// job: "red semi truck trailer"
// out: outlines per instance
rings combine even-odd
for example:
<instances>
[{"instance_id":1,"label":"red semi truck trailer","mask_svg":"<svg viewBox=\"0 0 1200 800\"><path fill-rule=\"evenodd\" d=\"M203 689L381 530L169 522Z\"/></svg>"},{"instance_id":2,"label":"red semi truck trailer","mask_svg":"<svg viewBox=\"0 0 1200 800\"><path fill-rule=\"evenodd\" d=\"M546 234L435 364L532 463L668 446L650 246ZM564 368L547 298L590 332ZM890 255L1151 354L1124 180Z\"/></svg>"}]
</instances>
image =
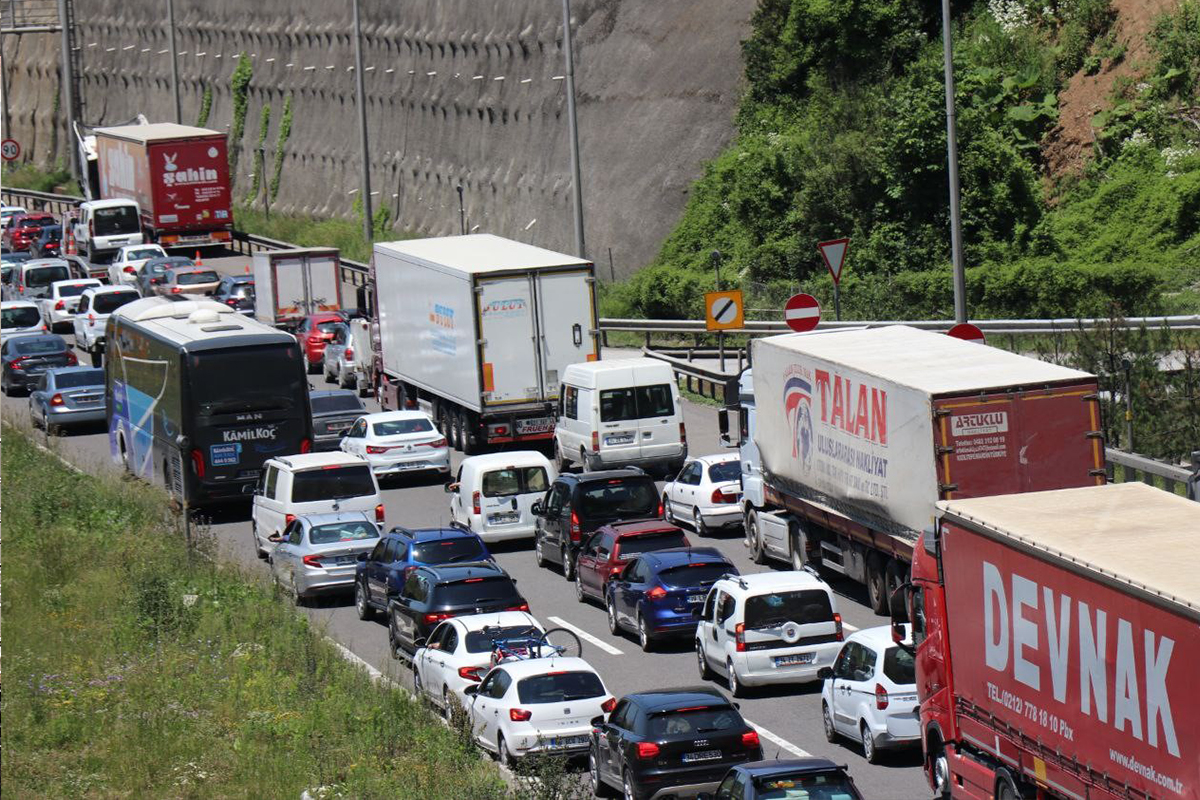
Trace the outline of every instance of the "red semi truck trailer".
<instances>
[{"instance_id":1,"label":"red semi truck trailer","mask_svg":"<svg viewBox=\"0 0 1200 800\"><path fill-rule=\"evenodd\" d=\"M1016 800L1020 798L1200 798L1200 504L1138 482L940 502L937 522L914 551L907 603L916 651L917 684L927 777L941 797Z\"/></svg>"},{"instance_id":2,"label":"red semi truck trailer","mask_svg":"<svg viewBox=\"0 0 1200 800\"><path fill-rule=\"evenodd\" d=\"M139 203L143 227L149 238L165 248L196 247L226 244L231 241L233 225L230 173L225 135L217 131L169 123L101 128L95 130L101 199L130 199Z\"/></svg>"}]
</instances>

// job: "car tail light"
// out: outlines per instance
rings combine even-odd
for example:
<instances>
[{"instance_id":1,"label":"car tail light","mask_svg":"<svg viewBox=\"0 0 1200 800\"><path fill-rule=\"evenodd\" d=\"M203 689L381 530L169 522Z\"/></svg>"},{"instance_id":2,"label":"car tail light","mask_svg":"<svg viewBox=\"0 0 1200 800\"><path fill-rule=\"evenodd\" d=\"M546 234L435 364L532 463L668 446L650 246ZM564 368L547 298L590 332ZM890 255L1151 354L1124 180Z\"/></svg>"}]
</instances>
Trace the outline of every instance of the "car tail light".
<instances>
[{"instance_id":1,"label":"car tail light","mask_svg":"<svg viewBox=\"0 0 1200 800\"><path fill-rule=\"evenodd\" d=\"M93 313L89 313L87 317L87 321L90 323L94 323L95 321L95 316Z\"/></svg>"},{"instance_id":2,"label":"car tail light","mask_svg":"<svg viewBox=\"0 0 1200 800\"><path fill-rule=\"evenodd\" d=\"M28 357L24 356L21 356L14 359L10 363L10 367L15 370L24 370L24 361L26 361Z\"/></svg>"},{"instance_id":3,"label":"car tail light","mask_svg":"<svg viewBox=\"0 0 1200 800\"><path fill-rule=\"evenodd\" d=\"M462 679L478 682L482 680L483 667L460 667L457 672Z\"/></svg>"},{"instance_id":4,"label":"car tail light","mask_svg":"<svg viewBox=\"0 0 1200 800\"><path fill-rule=\"evenodd\" d=\"M300 453L303 454L309 453L311 449L311 440L307 438L303 438L300 442Z\"/></svg>"},{"instance_id":5,"label":"car tail light","mask_svg":"<svg viewBox=\"0 0 1200 800\"><path fill-rule=\"evenodd\" d=\"M679 432L680 440L681 444L686 445L687 441L686 428L684 423L680 421L679 426Z\"/></svg>"},{"instance_id":6,"label":"car tail light","mask_svg":"<svg viewBox=\"0 0 1200 800\"><path fill-rule=\"evenodd\" d=\"M375 517L377 523L382 524L385 522L385 510L383 504L378 504L375 508Z\"/></svg>"},{"instance_id":7,"label":"car tail light","mask_svg":"<svg viewBox=\"0 0 1200 800\"><path fill-rule=\"evenodd\" d=\"M657 513L656 515L659 519L664 517L664 503L660 500L658 504Z\"/></svg>"},{"instance_id":8,"label":"car tail light","mask_svg":"<svg viewBox=\"0 0 1200 800\"><path fill-rule=\"evenodd\" d=\"M656 586L647 593L647 598L653 600L658 600L664 598L668 592L661 586Z\"/></svg>"},{"instance_id":9,"label":"car tail light","mask_svg":"<svg viewBox=\"0 0 1200 800\"><path fill-rule=\"evenodd\" d=\"M743 747L750 749L755 749L760 747L760 740L757 731L752 730L743 733L741 739Z\"/></svg>"},{"instance_id":10,"label":"car tail light","mask_svg":"<svg viewBox=\"0 0 1200 800\"><path fill-rule=\"evenodd\" d=\"M735 627L735 632L736 652L745 652L746 648L745 637L745 627L744 623L737 623Z\"/></svg>"},{"instance_id":11,"label":"car tail light","mask_svg":"<svg viewBox=\"0 0 1200 800\"><path fill-rule=\"evenodd\" d=\"M238 301L236 298L230 298L225 300L226 304L232 307L237 305ZM155 282L152 278L152 283Z\"/></svg>"},{"instance_id":12,"label":"car tail light","mask_svg":"<svg viewBox=\"0 0 1200 800\"><path fill-rule=\"evenodd\" d=\"M191 456L194 470L198 478L203 479L205 476L205 466L202 452L198 449L192 449Z\"/></svg>"},{"instance_id":13,"label":"car tail light","mask_svg":"<svg viewBox=\"0 0 1200 800\"><path fill-rule=\"evenodd\" d=\"M472 510L474 514L481 514L481 491L474 491L472 494Z\"/></svg>"},{"instance_id":14,"label":"car tail light","mask_svg":"<svg viewBox=\"0 0 1200 800\"><path fill-rule=\"evenodd\" d=\"M529 721L532 716L532 712L528 710L516 708L513 708L509 710L510 720L517 722Z\"/></svg>"},{"instance_id":15,"label":"car tail light","mask_svg":"<svg viewBox=\"0 0 1200 800\"><path fill-rule=\"evenodd\" d=\"M344 352L344 357L347 359L352 359L354 356L354 352L352 348L346 348Z\"/></svg>"},{"instance_id":16,"label":"car tail light","mask_svg":"<svg viewBox=\"0 0 1200 800\"><path fill-rule=\"evenodd\" d=\"M637 742L637 755L639 759L644 760L653 759L659 755L660 749L658 744L651 742Z\"/></svg>"},{"instance_id":17,"label":"car tail light","mask_svg":"<svg viewBox=\"0 0 1200 800\"><path fill-rule=\"evenodd\" d=\"M122 271L127 274L134 274L137 272L133 266L125 266Z\"/></svg>"},{"instance_id":18,"label":"car tail light","mask_svg":"<svg viewBox=\"0 0 1200 800\"><path fill-rule=\"evenodd\" d=\"M444 437L432 441L423 443L425 445L435 449L446 447L448 443Z\"/></svg>"},{"instance_id":19,"label":"car tail light","mask_svg":"<svg viewBox=\"0 0 1200 800\"><path fill-rule=\"evenodd\" d=\"M59 299L54 306L54 310L59 311L65 310L65 301Z\"/></svg>"},{"instance_id":20,"label":"car tail light","mask_svg":"<svg viewBox=\"0 0 1200 800\"><path fill-rule=\"evenodd\" d=\"M72 366L78 364L78 359L73 351L67 351L66 353L67 363Z\"/></svg>"},{"instance_id":21,"label":"car tail light","mask_svg":"<svg viewBox=\"0 0 1200 800\"><path fill-rule=\"evenodd\" d=\"M64 404L64 400L61 393L56 393L51 397L50 401L50 405L55 406L60 406Z\"/></svg>"},{"instance_id":22,"label":"car tail light","mask_svg":"<svg viewBox=\"0 0 1200 800\"><path fill-rule=\"evenodd\" d=\"M722 489L719 488L714 490L711 496L711 502L714 504L727 504L736 502L737 498L736 494L728 494Z\"/></svg>"},{"instance_id":23,"label":"car tail light","mask_svg":"<svg viewBox=\"0 0 1200 800\"><path fill-rule=\"evenodd\" d=\"M175 287L171 287L170 292L170 293L175 294L181 293L181 288L177 286Z\"/></svg>"},{"instance_id":24,"label":"car tail light","mask_svg":"<svg viewBox=\"0 0 1200 800\"><path fill-rule=\"evenodd\" d=\"M615 697L611 697L601 705L601 710L605 713L611 713L615 708L617 703L617 699Z\"/></svg>"},{"instance_id":25,"label":"car tail light","mask_svg":"<svg viewBox=\"0 0 1200 800\"><path fill-rule=\"evenodd\" d=\"M522 602L523 603L506 608L507 611L514 611L529 612L529 607L528 603Z\"/></svg>"},{"instance_id":26,"label":"car tail light","mask_svg":"<svg viewBox=\"0 0 1200 800\"><path fill-rule=\"evenodd\" d=\"M886 709L889 704L889 696L885 687L881 684L877 683L874 690L875 696L875 701L877 709L882 710Z\"/></svg>"},{"instance_id":27,"label":"car tail light","mask_svg":"<svg viewBox=\"0 0 1200 800\"><path fill-rule=\"evenodd\" d=\"M453 617L453 614L441 612L437 613L426 613L423 618L425 623L428 625L432 625L450 618Z\"/></svg>"},{"instance_id":28,"label":"car tail light","mask_svg":"<svg viewBox=\"0 0 1200 800\"><path fill-rule=\"evenodd\" d=\"M593 451L598 452L600 448L600 440L598 432L593 431L591 435L591 445Z\"/></svg>"},{"instance_id":29,"label":"car tail light","mask_svg":"<svg viewBox=\"0 0 1200 800\"><path fill-rule=\"evenodd\" d=\"M836 637L838 641L842 641L844 638L844 633L842 619L840 613L834 612L833 617L836 627Z\"/></svg>"},{"instance_id":30,"label":"car tail light","mask_svg":"<svg viewBox=\"0 0 1200 800\"><path fill-rule=\"evenodd\" d=\"M366 448L366 454L381 454L386 452L391 448L384 446L380 446L368 445Z\"/></svg>"},{"instance_id":31,"label":"car tail light","mask_svg":"<svg viewBox=\"0 0 1200 800\"><path fill-rule=\"evenodd\" d=\"M320 555L310 555L302 556L302 563L307 566L319 568L323 568Z\"/></svg>"},{"instance_id":32,"label":"car tail light","mask_svg":"<svg viewBox=\"0 0 1200 800\"><path fill-rule=\"evenodd\" d=\"M573 542L579 542L581 539L581 529L579 517L576 511L572 510L570 519L569 534L570 540Z\"/></svg>"}]
</instances>

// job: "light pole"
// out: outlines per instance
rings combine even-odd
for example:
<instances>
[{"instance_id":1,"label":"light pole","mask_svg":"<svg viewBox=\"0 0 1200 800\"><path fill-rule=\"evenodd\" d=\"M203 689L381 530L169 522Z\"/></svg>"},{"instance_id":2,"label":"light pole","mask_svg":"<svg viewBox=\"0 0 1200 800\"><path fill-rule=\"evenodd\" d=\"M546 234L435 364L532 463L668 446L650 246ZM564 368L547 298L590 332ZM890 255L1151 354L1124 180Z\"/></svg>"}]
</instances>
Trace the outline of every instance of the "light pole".
<instances>
[{"instance_id":1,"label":"light pole","mask_svg":"<svg viewBox=\"0 0 1200 800\"><path fill-rule=\"evenodd\" d=\"M464 188L460 183L456 187L459 202L460 218L460 235L466 235L465 217L464 196Z\"/></svg>"},{"instance_id":2,"label":"light pole","mask_svg":"<svg viewBox=\"0 0 1200 800\"><path fill-rule=\"evenodd\" d=\"M67 153L69 166L72 177L76 179L80 177L75 138L75 90L71 48L71 32L68 25L67 0L58 0L58 7L61 29L61 55L62 63L61 70L62 90L66 108L67 134Z\"/></svg>"},{"instance_id":3,"label":"light pole","mask_svg":"<svg viewBox=\"0 0 1200 800\"><path fill-rule=\"evenodd\" d=\"M948 161L954 296L956 322L963 323L967 321L965 274L962 247L961 217L956 132L955 87L953 74L950 0L942 0L944 60Z\"/></svg>"},{"instance_id":4,"label":"light pole","mask_svg":"<svg viewBox=\"0 0 1200 800\"><path fill-rule=\"evenodd\" d=\"M564 53L566 65L566 82L570 156L572 175L574 218L574 233L576 254L580 259L585 258L585 248L580 167L574 79L574 70L570 18L570 0L563 0L563 21Z\"/></svg>"},{"instance_id":5,"label":"light pole","mask_svg":"<svg viewBox=\"0 0 1200 800\"><path fill-rule=\"evenodd\" d=\"M354 51L357 99L361 145L361 196L363 212L364 240L369 247L373 240L373 218L371 204L371 196L369 166L369 149L365 102L364 73L362 55L361 30L359 8L359 0L353 0Z\"/></svg>"},{"instance_id":6,"label":"light pole","mask_svg":"<svg viewBox=\"0 0 1200 800\"><path fill-rule=\"evenodd\" d=\"M179 78L176 41L176 30L174 12L174 0L167 0L168 35L171 66L172 94L175 113L175 120L177 124L182 124L182 116L179 92Z\"/></svg>"}]
</instances>

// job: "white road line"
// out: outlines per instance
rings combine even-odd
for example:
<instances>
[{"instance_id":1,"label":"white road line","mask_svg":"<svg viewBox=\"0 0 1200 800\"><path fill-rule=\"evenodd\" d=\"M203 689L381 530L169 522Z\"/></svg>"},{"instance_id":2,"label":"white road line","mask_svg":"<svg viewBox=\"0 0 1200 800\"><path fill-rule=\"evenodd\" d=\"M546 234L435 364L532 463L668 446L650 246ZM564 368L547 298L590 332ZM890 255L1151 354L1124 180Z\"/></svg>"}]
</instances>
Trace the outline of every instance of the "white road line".
<instances>
[{"instance_id":1,"label":"white road line","mask_svg":"<svg viewBox=\"0 0 1200 800\"><path fill-rule=\"evenodd\" d=\"M796 757L800 758L811 757L811 754L796 746L759 725L749 720L746 720L748 724L755 728L760 736L783 750ZM768 748L764 747L764 758L767 754Z\"/></svg>"},{"instance_id":2,"label":"white road line","mask_svg":"<svg viewBox=\"0 0 1200 800\"><path fill-rule=\"evenodd\" d=\"M559 617L553 616L549 616L548 620L572 631L585 640L611 655L623 655L622 651Z\"/></svg>"},{"instance_id":3,"label":"white road line","mask_svg":"<svg viewBox=\"0 0 1200 800\"><path fill-rule=\"evenodd\" d=\"M845 631L855 632L860 630L860 628L856 626L849 623L843 622L842 626Z\"/></svg>"}]
</instances>

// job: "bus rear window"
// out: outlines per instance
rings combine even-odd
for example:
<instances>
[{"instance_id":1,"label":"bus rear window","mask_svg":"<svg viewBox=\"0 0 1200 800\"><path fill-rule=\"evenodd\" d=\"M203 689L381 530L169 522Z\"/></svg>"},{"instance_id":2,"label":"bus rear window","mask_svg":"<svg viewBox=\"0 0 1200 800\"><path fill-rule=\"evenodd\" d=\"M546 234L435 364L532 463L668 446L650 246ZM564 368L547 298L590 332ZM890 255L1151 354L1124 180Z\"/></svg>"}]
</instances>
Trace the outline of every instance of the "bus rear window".
<instances>
[{"instance_id":1,"label":"bus rear window","mask_svg":"<svg viewBox=\"0 0 1200 800\"><path fill-rule=\"evenodd\" d=\"M294 473L292 488L292 502L298 503L352 498L375 494L377 490L368 465L362 464L307 470Z\"/></svg>"}]
</instances>

